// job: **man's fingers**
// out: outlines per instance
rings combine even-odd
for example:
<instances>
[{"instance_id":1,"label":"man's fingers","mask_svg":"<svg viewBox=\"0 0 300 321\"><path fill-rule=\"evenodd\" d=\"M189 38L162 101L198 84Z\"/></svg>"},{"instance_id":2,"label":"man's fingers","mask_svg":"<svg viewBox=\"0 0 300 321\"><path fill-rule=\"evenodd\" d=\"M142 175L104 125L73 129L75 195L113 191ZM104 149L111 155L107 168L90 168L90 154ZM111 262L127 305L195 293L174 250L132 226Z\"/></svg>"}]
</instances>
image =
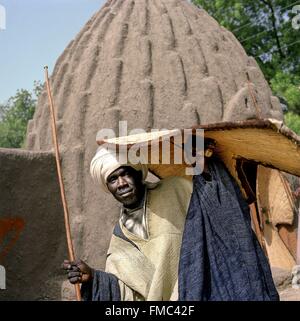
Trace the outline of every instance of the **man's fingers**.
<instances>
[{"instance_id":1,"label":"man's fingers","mask_svg":"<svg viewBox=\"0 0 300 321\"><path fill-rule=\"evenodd\" d=\"M70 283L73 284L82 283L83 273L80 269L85 267L85 263L81 260L69 261L71 260L64 260L62 266L62 268L68 272L67 275L68 278Z\"/></svg>"},{"instance_id":2,"label":"man's fingers","mask_svg":"<svg viewBox=\"0 0 300 321\"><path fill-rule=\"evenodd\" d=\"M75 265L72 265L71 270L74 271L81 271L79 267Z\"/></svg>"},{"instance_id":3,"label":"man's fingers","mask_svg":"<svg viewBox=\"0 0 300 321\"><path fill-rule=\"evenodd\" d=\"M80 271L79 265L82 263L81 260L75 261L64 260L63 265L62 263L62 268L66 270L79 271Z\"/></svg>"},{"instance_id":4,"label":"man's fingers","mask_svg":"<svg viewBox=\"0 0 300 321\"><path fill-rule=\"evenodd\" d=\"M70 272L69 271L68 276L69 279L75 277L81 277L82 275L82 273L80 272Z\"/></svg>"},{"instance_id":5,"label":"man's fingers","mask_svg":"<svg viewBox=\"0 0 300 321\"><path fill-rule=\"evenodd\" d=\"M70 278L69 281L69 282L73 284L80 283L81 283L81 279L82 281L81 277L72 277L74 278Z\"/></svg>"}]
</instances>

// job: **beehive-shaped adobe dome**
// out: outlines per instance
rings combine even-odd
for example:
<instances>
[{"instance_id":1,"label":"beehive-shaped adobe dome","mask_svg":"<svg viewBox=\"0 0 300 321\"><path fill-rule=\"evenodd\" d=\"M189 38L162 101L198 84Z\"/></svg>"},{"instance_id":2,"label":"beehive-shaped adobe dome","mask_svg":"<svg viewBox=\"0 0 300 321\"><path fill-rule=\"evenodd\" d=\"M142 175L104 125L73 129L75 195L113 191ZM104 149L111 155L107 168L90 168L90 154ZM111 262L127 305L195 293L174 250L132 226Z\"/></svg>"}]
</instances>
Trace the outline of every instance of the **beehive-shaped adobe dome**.
<instances>
[{"instance_id":1,"label":"beehive-shaped adobe dome","mask_svg":"<svg viewBox=\"0 0 300 321\"><path fill-rule=\"evenodd\" d=\"M249 89L255 97L260 110L260 116L281 119L282 113L278 99L274 97L263 75L254 59L248 56L233 34L222 27L204 11L184 0L109 0L88 22L78 35L68 46L58 60L51 78L54 100L57 111L59 141L61 145L63 170L71 216L73 235L77 254L91 264L103 267L112 227L118 216L118 207L109 195L104 195L93 183L89 174L89 164L96 150L96 133L103 128L117 129L119 120L128 120L128 129L138 128L151 129L175 128L231 120L243 120L257 117L257 109L254 105ZM33 119L28 126L27 146L31 151L48 151L52 149L51 130L47 96L45 89L41 96Z\"/></svg>"}]
</instances>

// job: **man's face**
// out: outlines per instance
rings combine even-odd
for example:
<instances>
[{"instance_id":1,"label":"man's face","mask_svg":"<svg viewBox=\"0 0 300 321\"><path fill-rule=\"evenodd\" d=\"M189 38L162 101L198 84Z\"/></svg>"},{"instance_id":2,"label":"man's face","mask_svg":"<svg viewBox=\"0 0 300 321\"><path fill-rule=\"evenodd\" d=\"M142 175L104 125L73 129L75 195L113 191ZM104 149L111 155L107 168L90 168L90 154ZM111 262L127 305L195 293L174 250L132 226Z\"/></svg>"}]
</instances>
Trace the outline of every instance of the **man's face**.
<instances>
[{"instance_id":1,"label":"man's face","mask_svg":"<svg viewBox=\"0 0 300 321\"><path fill-rule=\"evenodd\" d=\"M132 167L126 166L122 166L109 175L107 179L107 186L109 190L117 200L125 206L129 208L133 208L138 205L142 198L144 194L144 186L142 182L142 172L134 170Z\"/></svg>"}]
</instances>

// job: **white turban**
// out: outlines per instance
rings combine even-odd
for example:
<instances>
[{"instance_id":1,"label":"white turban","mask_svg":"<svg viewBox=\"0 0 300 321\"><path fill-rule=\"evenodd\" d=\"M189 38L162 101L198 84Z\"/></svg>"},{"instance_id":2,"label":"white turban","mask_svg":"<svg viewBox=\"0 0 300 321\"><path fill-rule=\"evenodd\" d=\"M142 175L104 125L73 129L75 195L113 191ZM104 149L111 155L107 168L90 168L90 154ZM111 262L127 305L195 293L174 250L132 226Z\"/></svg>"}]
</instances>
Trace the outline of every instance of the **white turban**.
<instances>
[{"instance_id":1,"label":"white turban","mask_svg":"<svg viewBox=\"0 0 300 321\"><path fill-rule=\"evenodd\" d=\"M148 169L147 165L142 163L134 164L130 163L127 159L127 154L123 153L122 155L113 150L108 149L101 146L97 151L94 157L91 162L90 167L90 172L92 177L95 181L99 183L105 192L109 192L107 185L107 179L110 174L122 166L129 166L133 168L138 171L142 171L142 178L144 182L148 173Z\"/></svg>"}]
</instances>

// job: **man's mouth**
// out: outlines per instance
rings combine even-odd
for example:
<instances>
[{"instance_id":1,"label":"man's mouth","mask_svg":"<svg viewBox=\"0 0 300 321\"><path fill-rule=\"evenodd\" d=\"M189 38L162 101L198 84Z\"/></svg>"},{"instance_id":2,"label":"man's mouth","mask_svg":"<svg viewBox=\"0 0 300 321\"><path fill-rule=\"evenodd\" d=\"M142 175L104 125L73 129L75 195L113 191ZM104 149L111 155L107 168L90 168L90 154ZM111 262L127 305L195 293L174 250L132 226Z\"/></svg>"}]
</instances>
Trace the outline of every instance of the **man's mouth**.
<instances>
[{"instance_id":1,"label":"man's mouth","mask_svg":"<svg viewBox=\"0 0 300 321\"><path fill-rule=\"evenodd\" d=\"M126 197L130 195L133 191L133 189L127 189L129 190L122 191L117 194L122 197Z\"/></svg>"}]
</instances>

